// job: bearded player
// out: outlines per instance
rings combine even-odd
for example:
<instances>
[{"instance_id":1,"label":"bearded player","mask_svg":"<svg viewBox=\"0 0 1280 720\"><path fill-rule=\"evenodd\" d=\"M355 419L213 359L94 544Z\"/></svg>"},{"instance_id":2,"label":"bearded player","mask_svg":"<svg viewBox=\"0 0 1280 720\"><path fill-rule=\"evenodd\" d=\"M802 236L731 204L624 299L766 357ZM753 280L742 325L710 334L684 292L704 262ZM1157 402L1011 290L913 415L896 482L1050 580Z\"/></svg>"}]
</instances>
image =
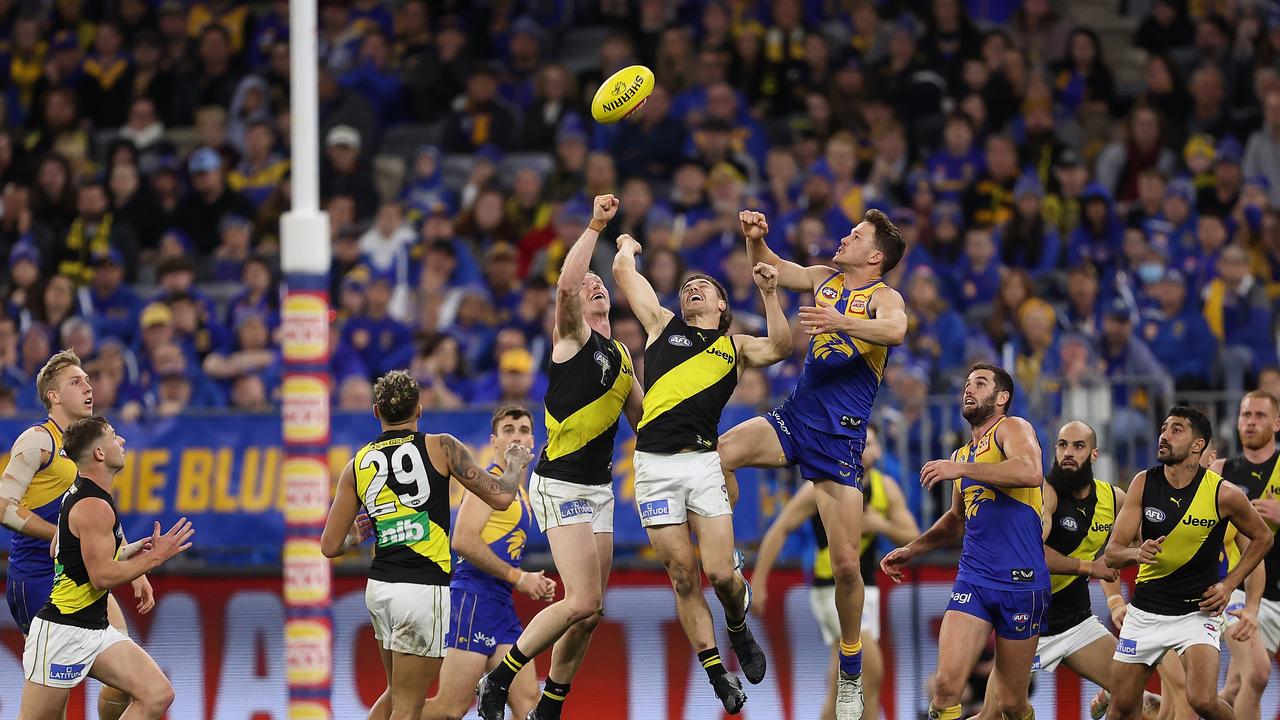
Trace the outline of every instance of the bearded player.
<instances>
[{"instance_id":1,"label":"bearded player","mask_svg":"<svg viewBox=\"0 0 1280 720\"><path fill-rule=\"evenodd\" d=\"M63 433L74 422L93 415L93 390L76 354L68 349L53 355L36 375L37 390L48 414L46 419L22 432L13 443L8 464L0 477L0 522L16 534L12 535L5 592L12 615L23 635L28 634L33 617L50 599L55 575L50 546L56 535L56 524L63 496L76 480L76 464L62 452ZM131 698L114 688L104 685L98 699L98 715L103 720L117 720L129 704ZM146 614L155 606L153 591L144 573L131 581L139 613ZM111 593L106 594L107 616L112 627L127 636L124 616ZM139 549L145 540L122 547L122 558L128 558Z\"/></svg>"},{"instance_id":2,"label":"bearded player","mask_svg":"<svg viewBox=\"0 0 1280 720\"><path fill-rule=\"evenodd\" d=\"M1050 599L1050 581L1042 538L1042 455L1033 427L1024 419L1007 415L1014 398L1014 384L1005 369L980 363L971 369L963 390L963 416L973 429L971 442L955 451L950 460L932 460L921 469L921 482L926 489L945 481L955 481L952 508L918 539L887 554L880 565L895 582L901 582L903 568L912 558L953 543L963 535L963 548L950 602L941 622L935 690L928 712L930 720L957 720L962 712L961 693L993 629L996 634L993 680L997 685L995 707L1006 719L1027 720L1035 715L1027 697L1031 670Z\"/></svg>"},{"instance_id":3,"label":"bearded player","mask_svg":"<svg viewBox=\"0 0 1280 720\"><path fill-rule=\"evenodd\" d=\"M861 633L864 588L859 561L862 535L863 483L862 453L866 443L866 429L892 346L902 344L908 326L902 296L882 280L900 261L906 247L900 231L880 210L872 210L841 241L830 266L804 266L783 260L763 242L769 228L764 214L745 210L739 216L751 265L761 262L777 267L780 287L813 295L814 305L799 308L801 327L811 338L803 370L790 397L780 407L736 426L722 437L718 449L731 495L737 492L733 474L738 468L799 466L801 478L815 483L819 514L828 536L840 630L836 720L858 720L863 715Z\"/></svg>"}]
</instances>

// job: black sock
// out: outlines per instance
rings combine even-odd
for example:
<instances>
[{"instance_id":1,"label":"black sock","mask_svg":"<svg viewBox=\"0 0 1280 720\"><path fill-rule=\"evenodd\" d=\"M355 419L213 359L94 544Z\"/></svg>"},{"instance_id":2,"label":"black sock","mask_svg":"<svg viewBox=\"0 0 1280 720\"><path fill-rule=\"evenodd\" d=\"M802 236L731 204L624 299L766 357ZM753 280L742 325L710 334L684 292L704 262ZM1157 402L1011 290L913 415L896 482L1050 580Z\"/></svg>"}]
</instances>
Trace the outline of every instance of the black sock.
<instances>
[{"instance_id":1,"label":"black sock","mask_svg":"<svg viewBox=\"0 0 1280 720\"><path fill-rule=\"evenodd\" d=\"M555 717L559 717L563 705L570 689L570 683L561 684L554 681L549 675L537 707L538 711L546 711Z\"/></svg>"},{"instance_id":2,"label":"black sock","mask_svg":"<svg viewBox=\"0 0 1280 720\"><path fill-rule=\"evenodd\" d=\"M697 656L699 661L706 672L710 680L714 680L719 676L727 673L717 648L713 647L706 650L699 652Z\"/></svg>"},{"instance_id":3,"label":"black sock","mask_svg":"<svg viewBox=\"0 0 1280 720\"><path fill-rule=\"evenodd\" d=\"M726 622L727 628L730 634L737 634L746 630L746 617L744 616L735 623L735 621L726 615Z\"/></svg>"},{"instance_id":4,"label":"black sock","mask_svg":"<svg viewBox=\"0 0 1280 720\"><path fill-rule=\"evenodd\" d=\"M508 689L517 674L531 659L520 651L513 643L512 648L488 675L489 681Z\"/></svg>"}]
</instances>

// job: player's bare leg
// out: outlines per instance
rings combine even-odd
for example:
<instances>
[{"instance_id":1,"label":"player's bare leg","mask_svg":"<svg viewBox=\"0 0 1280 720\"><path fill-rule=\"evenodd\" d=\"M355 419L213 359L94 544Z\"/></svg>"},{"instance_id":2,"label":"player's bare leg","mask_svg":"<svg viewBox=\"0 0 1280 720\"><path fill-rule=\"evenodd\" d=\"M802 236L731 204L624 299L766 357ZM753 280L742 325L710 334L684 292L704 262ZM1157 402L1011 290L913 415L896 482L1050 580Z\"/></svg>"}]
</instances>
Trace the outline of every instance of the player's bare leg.
<instances>
[{"instance_id":1,"label":"player's bare leg","mask_svg":"<svg viewBox=\"0 0 1280 720\"><path fill-rule=\"evenodd\" d=\"M1198 716L1188 703L1186 696L1186 678L1181 660L1175 651L1169 650L1163 657L1158 667L1158 672L1160 677L1162 702L1157 716L1159 720L1198 720Z\"/></svg>"},{"instance_id":2,"label":"player's bare leg","mask_svg":"<svg viewBox=\"0 0 1280 720\"><path fill-rule=\"evenodd\" d=\"M424 706L427 692L438 676L443 659L439 657L425 657L392 651L391 678L390 694L391 700L390 720L419 720Z\"/></svg>"},{"instance_id":3,"label":"player's bare leg","mask_svg":"<svg viewBox=\"0 0 1280 720\"><path fill-rule=\"evenodd\" d=\"M937 669L934 680L934 691L929 710L930 720L959 720L962 710L962 695L973 668L992 631L991 624L977 617L949 609L944 614L939 635ZM1030 656L1025 667L1030 668Z\"/></svg>"},{"instance_id":4,"label":"player's bare leg","mask_svg":"<svg viewBox=\"0 0 1280 720\"><path fill-rule=\"evenodd\" d=\"M1192 709L1201 717L1210 720L1234 720L1235 715L1230 706L1217 695L1217 683L1220 666L1220 652L1217 647L1206 645L1193 645L1182 654L1181 659L1187 681L1186 690L1186 698Z\"/></svg>"},{"instance_id":5,"label":"player's bare leg","mask_svg":"<svg viewBox=\"0 0 1280 720\"><path fill-rule=\"evenodd\" d=\"M726 488L732 505L736 505L739 491L735 473L738 469L746 467L767 468L785 467L788 463L774 428L765 418L757 416L744 421L722 435L717 442L717 451L720 456L722 470L725 476Z\"/></svg>"},{"instance_id":6,"label":"player's bare leg","mask_svg":"<svg viewBox=\"0 0 1280 720\"><path fill-rule=\"evenodd\" d=\"M113 687L105 685L101 689L97 703L97 708L99 720L117 720L121 717L131 700L127 694ZM107 614L109 624L114 627L127 637L128 633L126 621L122 611L113 595L109 593L107 597Z\"/></svg>"},{"instance_id":7,"label":"player's bare leg","mask_svg":"<svg viewBox=\"0 0 1280 720\"><path fill-rule=\"evenodd\" d=\"M386 682L386 688L370 708L367 718L371 720L389 720L392 704L391 690L392 682L392 655L390 650L384 648L379 645L379 655L384 671Z\"/></svg>"},{"instance_id":8,"label":"player's bare leg","mask_svg":"<svg viewBox=\"0 0 1280 720\"><path fill-rule=\"evenodd\" d=\"M746 622L751 600L750 587L735 562L733 525L731 514L707 518L691 513L688 519L697 538L703 569L723 609L732 647L747 680L753 684L761 683L767 671L767 658L755 640Z\"/></svg>"},{"instance_id":9,"label":"player's bare leg","mask_svg":"<svg viewBox=\"0 0 1280 720\"><path fill-rule=\"evenodd\" d=\"M90 676L111 687L118 688L132 698L129 706L121 716L123 720L159 719L165 715L174 698L174 691L168 680L153 659L132 640L115 643L97 657L90 672Z\"/></svg>"},{"instance_id":10,"label":"player's bare leg","mask_svg":"<svg viewBox=\"0 0 1280 720\"><path fill-rule=\"evenodd\" d=\"M1262 642L1260 632L1255 631L1248 641L1241 641L1231 638L1231 631L1225 631L1224 635L1231 655L1228 676L1236 679L1235 693L1227 695L1227 687L1221 694L1222 699L1230 705L1239 720L1259 720L1261 713L1261 698L1269 680L1271 669L1271 660L1268 656Z\"/></svg>"},{"instance_id":11,"label":"player's bare leg","mask_svg":"<svg viewBox=\"0 0 1280 720\"><path fill-rule=\"evenodd\" d=\"M492 656L453 648L449 648L440 671L438 693L425 703L420 720L457 720L464 717L475 701L474 686L488 669L492 669L511 648L511 644L497 645ZM534 663L530 662L518 673L510 688L508 703L516 718L522 718L534 707L538 693L537 677Z\"/></svg>"},{"instance_id":12,"label":"player's bare leg","mask_svg":"<svg viewBox=\"0 0 1280 720\"><path fill-rule=\"evenodd\" d=\"M1153 668L1146 665L1130 663L1115 662L1112 671L1111 699L1107 714L1108 720L1139 720L1141 716L1144 688ZM1168 692L1163 693L1167 698Z\"/></svg>"},{"instance_id":13,"label":"player's bare leg","mask_svg":"<svg viewBox=\"0 0 1280 720\"><path fill-rule=\"evenodd\" d=\"M58 720L64 713L72 688L57 688L40 685L25 679L21 694L21 701L18 716L19 720Z\"/></svg>"},{"instance_id":14,"label":"player's bare leg","mask_svg":"<svg viewBox=\"0 0 1280 720\"><path fill-rule=\"evenodd\" d=\"M1236 695L1238 694L1241 684L1240 667L1233 651L1228 664L1227 677L1226 682L1219 691L1219 695L1230 705L1234 707Z\"/></svg>"},{"instance_id":15,"label":"player's bare leg","mask_svg":"<svg viewBox=\"0 0 1280 720\"><path fill-rule=\"evenodd\" d=\"M862 523L863 497L860 489L830 481L815 482L816 497L819 515L827 532L832 570L835 586L835 602L841 630L839 650L841 666L837 692L837 720L858 720L863 716L864 704L863 694L861 629L864 594L859 551Z\"/></svg>"}]
</instances>

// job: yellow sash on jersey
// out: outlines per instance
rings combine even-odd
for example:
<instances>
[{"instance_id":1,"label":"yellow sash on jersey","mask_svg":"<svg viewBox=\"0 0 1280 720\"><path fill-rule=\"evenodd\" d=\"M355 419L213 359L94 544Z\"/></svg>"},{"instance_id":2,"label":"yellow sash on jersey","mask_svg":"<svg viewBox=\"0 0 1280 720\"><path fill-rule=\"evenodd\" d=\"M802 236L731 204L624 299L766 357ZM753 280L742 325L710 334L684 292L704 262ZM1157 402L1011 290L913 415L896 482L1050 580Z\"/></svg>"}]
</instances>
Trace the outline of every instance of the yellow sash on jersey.
<instances>
[{"instance_id":1,"label":"yellow sash on jersey","mask_svg":"<svg viewBox=\"0 0 1280 720\"><path fill-rule=\"evenodd\" d=\"M1219 486L1223 481L1222 476L1206 469L1203 478L1182 519L1166 537L1160 552L1156 555L1154 565L1141 565L1136 582L1141 583L1166 577L1183 566L1195 556L1213 532L1221 518L1218 512L1217 497Z\"/></svg>"},{"instance_id":2,"label":"yellow sash on jersey","mask_svg":"<svg viewBox=\"0 0 1280 720\"><path fill-rule=\"evenodd\" d=\"M1093 481L1097 500L1089 530L1078 546L1066 556L1091 562L1097 559L1103 552L1110 536L1116 513L1114 490L1110 484L1095 478ZM1051 588L1053 593L1057 593L1078 579L1080 575L1070 574L1051 574Z\"/></svg>"}]
</instances>

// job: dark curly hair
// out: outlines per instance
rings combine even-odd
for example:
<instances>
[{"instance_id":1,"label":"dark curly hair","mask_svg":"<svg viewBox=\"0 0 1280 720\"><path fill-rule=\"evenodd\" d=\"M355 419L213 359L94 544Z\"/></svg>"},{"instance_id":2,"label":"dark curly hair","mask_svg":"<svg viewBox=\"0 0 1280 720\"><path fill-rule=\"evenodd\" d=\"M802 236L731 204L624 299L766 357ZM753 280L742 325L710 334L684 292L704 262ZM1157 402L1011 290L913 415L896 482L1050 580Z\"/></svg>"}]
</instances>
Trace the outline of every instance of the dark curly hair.
<instances>
[{"instance_id":1,"label":"dark curly hair","mask_svg":"<svg viewBox=\"0 0 1280 720\"><path fill-rule=\"evenodd\" d=\"M388 424L399 424L411 420L420 403L420 390L418 382L407 371L395 370L387 373L378 379L373 388L373 397L375 406L381 419Z\"/></svg>"}]
</instances>

